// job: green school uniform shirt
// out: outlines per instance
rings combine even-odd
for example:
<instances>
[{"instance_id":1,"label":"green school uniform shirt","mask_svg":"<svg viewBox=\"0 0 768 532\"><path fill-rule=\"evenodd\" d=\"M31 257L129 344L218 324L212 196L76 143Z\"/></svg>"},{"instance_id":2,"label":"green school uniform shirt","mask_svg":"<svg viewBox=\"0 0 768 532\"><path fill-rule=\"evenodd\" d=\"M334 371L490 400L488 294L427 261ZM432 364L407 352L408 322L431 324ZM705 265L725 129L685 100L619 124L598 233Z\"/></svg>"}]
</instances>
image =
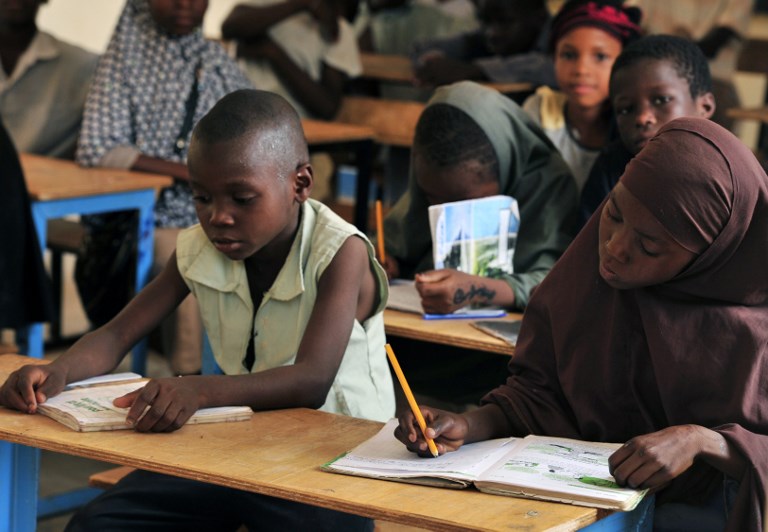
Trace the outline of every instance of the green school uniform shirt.
<instances>
[{"instance_id":1,"label":"green school uniform shirt","mask_svg":"<svg viewBox=\"0 0 768 532\"><path fill-rule=\"evenodd\" d=\"M393 385L386 358L383 313L388 293L386 274L375 259L373 247L364 235L321 203L310 199L302 205L300 226L288 256L273 285L266 293L255 315L243 261L233 261L214 248L198 224L180 232L177 244L177 262L180 273L198 301L202 317L215 358L224 373L228 375L245 374L249 371L243 364L251 332L255 332L254 341L255 361L251 371L256 372L293 363L317 297L318 283L324 271L347 238L357 236L365 240L377 285L379 303L374 315L362 323L355 321L349 342L331 389L321 410L385 422L394 415L395 406Z\"/></svg>"}]
</instances>

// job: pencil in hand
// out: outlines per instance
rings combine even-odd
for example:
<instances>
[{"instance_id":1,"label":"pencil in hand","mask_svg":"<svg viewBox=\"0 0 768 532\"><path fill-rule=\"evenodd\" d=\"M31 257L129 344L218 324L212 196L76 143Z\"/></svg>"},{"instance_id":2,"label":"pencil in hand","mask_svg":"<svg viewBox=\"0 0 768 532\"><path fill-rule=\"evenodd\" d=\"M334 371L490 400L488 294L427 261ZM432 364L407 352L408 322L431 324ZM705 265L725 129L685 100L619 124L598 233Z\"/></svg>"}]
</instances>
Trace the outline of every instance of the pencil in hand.
<instances>
[{"instance_id":1,"label":"pencil in hand","mask_svg":"<svg viewBox=\"0 0 768 532\"><path fill-rule=\"evenodd\" d=\"M392 349L389 343L384 345L391 364L402 387L408 401L410 407L418 423L423 434L429 449L433 457L438 457L439 454L436 446L434 440L426 436L426 423L403 373Z\"/></svg>"},{"instance_id":2,"label":"pencil in hand","mask_svg":"<svg viewBox=\"0 0 768 532\"><path fill-rule=\"evenodd\" d=\"M375 204L376 226L376 232L379 260L383 265L386 261L385 242L383 225L382 204L381 200L376 200Z\"/></svg>"}]
</instances>

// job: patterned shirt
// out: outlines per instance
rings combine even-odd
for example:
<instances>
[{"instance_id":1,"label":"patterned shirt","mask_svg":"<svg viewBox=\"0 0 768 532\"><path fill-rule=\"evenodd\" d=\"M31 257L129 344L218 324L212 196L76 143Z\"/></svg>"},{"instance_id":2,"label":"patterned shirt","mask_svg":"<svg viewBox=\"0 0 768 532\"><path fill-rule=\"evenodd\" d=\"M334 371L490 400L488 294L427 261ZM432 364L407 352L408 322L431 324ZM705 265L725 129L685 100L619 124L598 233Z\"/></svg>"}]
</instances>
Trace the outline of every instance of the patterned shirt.
<instances>
[{"instance_id":1,"label":"patterned shirt","mask_svg":"<svg viewBox=\"0 0 768 532\"><path fill-rule=\"evenodd\" d=\"M85 166L131 167L140 154L175 162L185 162L191 128L180 138L188 106L196 100L192 123L196 123L223 96L235 90L253 87L240 69L219 44L205 39L199 29L189 35L179 36L170 35L155 22L150 12L148 0L128 0L106 51L99 63L87 100L77 155L78 162ZM162 191L155 208L155 224L159 227L186 227L197 222L189 185L178 182Z\"/></svg>"}]
</instances>

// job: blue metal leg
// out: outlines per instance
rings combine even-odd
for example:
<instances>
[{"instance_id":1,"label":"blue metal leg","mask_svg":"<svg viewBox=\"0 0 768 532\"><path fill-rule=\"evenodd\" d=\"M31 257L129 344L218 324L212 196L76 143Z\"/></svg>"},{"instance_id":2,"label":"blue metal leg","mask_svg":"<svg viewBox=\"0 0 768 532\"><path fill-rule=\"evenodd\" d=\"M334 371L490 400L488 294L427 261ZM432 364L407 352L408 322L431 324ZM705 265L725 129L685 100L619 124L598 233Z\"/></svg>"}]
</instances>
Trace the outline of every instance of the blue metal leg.
<instances>
[{"instance_id":1,"label":"blue metal leg","mask_svg":"<svg viewBox=\"0 0 768 532\"><path fill-rule=\"evenodd\" d=\"M34 448L0 441L0 531L17 532L34 532L36 528L36 511L37 505L40 451Z\"/></svg>"}]
</instances>

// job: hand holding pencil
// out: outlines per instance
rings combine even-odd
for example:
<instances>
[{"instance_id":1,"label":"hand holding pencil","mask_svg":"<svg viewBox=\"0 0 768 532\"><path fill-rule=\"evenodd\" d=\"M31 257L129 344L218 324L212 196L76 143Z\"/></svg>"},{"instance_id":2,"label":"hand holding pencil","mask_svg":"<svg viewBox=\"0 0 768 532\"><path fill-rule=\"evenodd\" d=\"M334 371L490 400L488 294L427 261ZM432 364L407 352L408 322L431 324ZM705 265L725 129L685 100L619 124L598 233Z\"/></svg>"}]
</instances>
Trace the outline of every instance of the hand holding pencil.
<instances>
[{"instance_id":1,"label":"hand holding pencil","mask_svg":"<svg viewBox=\"0 0 768 532\"><path fill-rule=\"evenodd\" d=\"M402 387L411 409L418 423L426 441L429 449L433 457L437 457L439 454L434 440L426 436L426 423L408 384L392 349L390 345L386 343L385 348L391 364Z\"/></svg>"}]
</instances>

